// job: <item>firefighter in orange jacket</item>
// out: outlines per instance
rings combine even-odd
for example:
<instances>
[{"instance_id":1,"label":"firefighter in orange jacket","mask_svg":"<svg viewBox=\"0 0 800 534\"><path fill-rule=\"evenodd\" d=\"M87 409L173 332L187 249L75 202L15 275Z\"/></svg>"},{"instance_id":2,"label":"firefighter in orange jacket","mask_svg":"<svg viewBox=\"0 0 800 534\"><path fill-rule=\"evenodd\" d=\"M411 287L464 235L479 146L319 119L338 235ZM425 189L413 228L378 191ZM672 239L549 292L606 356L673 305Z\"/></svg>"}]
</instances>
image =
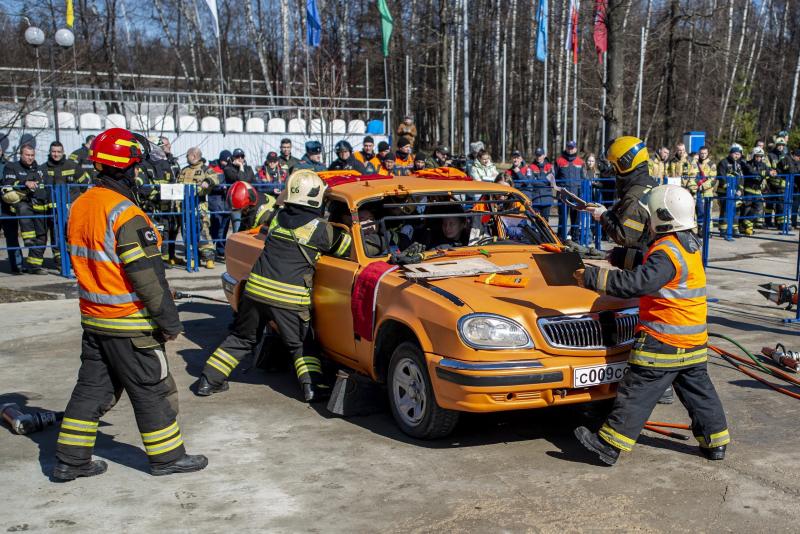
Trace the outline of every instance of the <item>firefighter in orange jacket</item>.
<instances>
[{"instance_id":1,"label":"firefighter in orange jacket","mask_svg":"<svg viewBox=\"0 0 800 534\"><path fill-rule=\"evenodd\" d=\"M147 141L122 128L113 128L98 135L91 144L89 158L97 168L96 186L79 197L72 206L67 239L73 267L78 281L81 321L83 329L81 363L78 380L66 409L57 442L54 479L65 480L101 474L106 470L106 462L91 459L100 418L111 408L125 389L130 399L153 476L201 470L208 464L205 456L186 454L182 435L177 422L178 401L176 384L169 371L165 354L165 342L174 339L183 330L165 275L160 253L161 237L150 219L138 206L135 191L136 165L146 157L141 150Z\"/></svg>"},{"instance_id":2,"label":"firefighter in orange jacket","mask_svg":"<svg viewBox=\"0 0 800 534\"><path fill-rule=\"evenodd\" d=\"M679 399L689 412L693 434L699 443L702 454L710 460L723 460L730 439L723 407L707 372L707 325L706 280L701 258L700 243L692 230L696 228L694 199L690 193L678 185L663 185L655 188L645 197L650 215L650 227L656 238L644 256L644 262L633 270L613 270L589 266L574 273L579 285L606 294L623 298L640 297L640 320L634 345L629 358L629 370L619 387L613 409L597 434L582 426L575 430L576 436L585 447L599 456L600 460L609 465L614 465L621 451L630 451L645 423L666 387L673 384Z\"/></svg>"}]
</instances>

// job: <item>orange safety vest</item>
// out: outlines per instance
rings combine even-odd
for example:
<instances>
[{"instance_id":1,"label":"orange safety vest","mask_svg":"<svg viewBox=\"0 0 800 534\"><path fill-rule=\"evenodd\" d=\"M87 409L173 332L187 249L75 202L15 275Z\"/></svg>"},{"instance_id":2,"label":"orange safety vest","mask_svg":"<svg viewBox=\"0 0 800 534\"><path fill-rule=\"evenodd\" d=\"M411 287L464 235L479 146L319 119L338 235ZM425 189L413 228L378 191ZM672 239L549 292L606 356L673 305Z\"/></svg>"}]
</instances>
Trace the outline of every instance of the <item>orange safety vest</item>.
<instances>
[{"instance_id":1,"label":"orange safety vest","mask_svg":"<svg viewBox=\"0 0 800 534\"><path fill-rule=\"evenodd\" d=\"M122 225L137 216L143 217L152 227L152 222L142 210L123 195L108 188L94 187L79 197L71 207L67 238L72 265L79 284L79 303L83 324L103 329L127 331L153 330L155 325L148 317L144 305L136 294L123 269L124 262L116 255L117 233ZM162 238L154 228L157 238L157 247L161 246ZM113 320L126 317L124 321Z\"/></svg>"},{"instance_id":2,"label":"orange safety vest","mask_svg":"<svg viewBox=\"0 0 800 534\"><path fill-rule=\"evenodd\" d=\"M666 253L677 271L674 278L654 294L640 297L640 319L637 331L644 331L661 342L680 349L684 349L706 345L708 340L707 325L706 278L703 268L701 252L689 253L682 247L674 233L657 240L646 253L645 260L654 252L659 251Z\"/></svg>"},{"instance_id":3,"label":"orange safety vest","mask_svg":"<svg viewBox=\"0 0 800 534\"><path fill-rule=\"evenodd\" d=\"M355 158L366 167L367 164L371 164L373 168L376 172L380 167L380 161L376 154L372 156L374 157L367 159L361 151L357 151L353 154Z\"/></svg>"},{"instance_id":4,"label":"orange safety vest","mask_svg":"<svg viewBox=\"0 0 800 534\"><path fill-rule=\"evenodd\" d=\"M402 159L396 156L395 159L395 163L394 174L398 176L406 176L412 173L414 169L415 156L409 155L407 159Z\"/></svg>"}]
</instances>

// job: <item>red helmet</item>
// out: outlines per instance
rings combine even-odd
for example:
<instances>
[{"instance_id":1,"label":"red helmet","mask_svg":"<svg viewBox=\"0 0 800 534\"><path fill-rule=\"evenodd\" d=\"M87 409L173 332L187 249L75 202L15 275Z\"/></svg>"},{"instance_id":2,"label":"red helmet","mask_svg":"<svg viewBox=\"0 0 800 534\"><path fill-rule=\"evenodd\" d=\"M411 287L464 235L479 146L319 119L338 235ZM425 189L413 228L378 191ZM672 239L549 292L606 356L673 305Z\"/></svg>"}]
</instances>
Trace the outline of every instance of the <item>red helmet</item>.
<instances>
[{"instance_id":1,"label":"red helmet","mask_svg":"<svg viewBox=\"0 0 800 534\"><path fill-rule=\"evenodd\" d=\"M229 189L227 195L227 203L231 210L241 210L247 207L254 206L257 204L258 195L255 189L249 182L237 181Z\"/></svg>"},{"instance_id":2,"label":"red helmet","mask_svg":"<svg viewBox=\"0 0 800 534\"><path fill-rule=\"evenodd\" d=\"M133 133L123 128L112 128L99 134L92 142L90 146L88 160L119 169L125 169L134 164L142 161L142 150Z\"/></svg>"}]
</instances>

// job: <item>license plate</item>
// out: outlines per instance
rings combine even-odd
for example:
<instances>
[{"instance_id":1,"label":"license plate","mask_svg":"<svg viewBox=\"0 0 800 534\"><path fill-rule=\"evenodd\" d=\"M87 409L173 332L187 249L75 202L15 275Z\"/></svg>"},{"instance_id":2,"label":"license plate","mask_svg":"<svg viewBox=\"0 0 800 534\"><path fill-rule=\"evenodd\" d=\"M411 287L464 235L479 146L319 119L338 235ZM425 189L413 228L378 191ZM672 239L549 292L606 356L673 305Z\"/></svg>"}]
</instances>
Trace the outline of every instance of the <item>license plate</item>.
<instances>
[{"instance_id":1,"label":"license plate","mask_svg":"<svg viewBox=\"0 0 800 534\"><path fill-rule=\"evenodd\" d=\"M575 368L573 372L573 388L582 388L609 383L615 383L621 381L628 370L628 366L627 362L619 362L610 364L582 367Z\"/></svg>"}]
</instances>

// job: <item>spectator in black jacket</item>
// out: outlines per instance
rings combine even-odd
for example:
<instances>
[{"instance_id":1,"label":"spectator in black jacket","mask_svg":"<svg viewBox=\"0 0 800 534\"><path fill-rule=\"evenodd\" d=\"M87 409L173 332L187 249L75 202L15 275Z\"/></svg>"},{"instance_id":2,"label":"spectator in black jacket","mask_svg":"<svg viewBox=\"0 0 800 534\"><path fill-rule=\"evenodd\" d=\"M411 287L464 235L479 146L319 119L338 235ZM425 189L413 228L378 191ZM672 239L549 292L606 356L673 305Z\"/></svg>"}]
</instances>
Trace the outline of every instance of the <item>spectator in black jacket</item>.
<instances>
[{"instance_id":1,"label":"spectator in black jacket","mask_svg":"<svg viewBox=\"0 0 800 534\"><path fill-rule=\"evenodd\" d=\"M232 152L230 164L225 166L224 173L225 183L231 185L236 182L241 181L252 183L255 181L255 174L251 166L247 165L244 151L239 147ZM241 225L241 213L231 212L231 226L234 233L238 232ZM223 234L227 234L227 226Z\"/></svg>"},{"instance_id":2,"label":"spectator in black jacket","mask_svg":"<svg viewBox=\"0 0 800 534\"><path fill-rule=\"evenodd\" d=\"M335 145L335 152L338 158L329 165L328 170L351 170L359 172L361 174L367 174L367 170L361 162L356 159L353 155L352 147L349 142L342 140Z\"/></svg>"}]
</instances>

